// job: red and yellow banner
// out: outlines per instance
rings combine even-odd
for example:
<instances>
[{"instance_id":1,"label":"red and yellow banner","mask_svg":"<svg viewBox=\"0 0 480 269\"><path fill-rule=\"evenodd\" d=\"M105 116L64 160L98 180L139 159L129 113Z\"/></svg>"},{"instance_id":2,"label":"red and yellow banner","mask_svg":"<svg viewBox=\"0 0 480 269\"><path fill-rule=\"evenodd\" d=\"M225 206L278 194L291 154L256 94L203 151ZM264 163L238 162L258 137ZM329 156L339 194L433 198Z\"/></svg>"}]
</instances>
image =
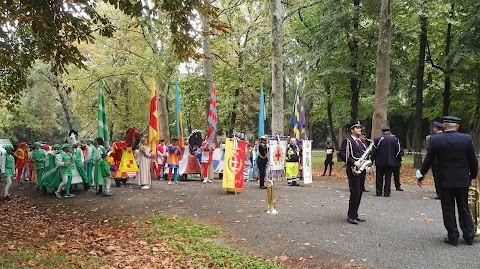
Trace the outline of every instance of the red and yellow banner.
<instances>
[{"instance_id":1,"label":"red and yellow banner","mask_svg":"<svg viewBox=\"0 0 480 269\"><path fill-rule=\"evenodd\" d=\"M243 191L244 179L243 174L244 170L244 166L246 146L246 141L228 138L225 144L225 156L224 163L223 178L222 187L224 191L235 192L239 192Z\"/></svg>"}]
</instances>

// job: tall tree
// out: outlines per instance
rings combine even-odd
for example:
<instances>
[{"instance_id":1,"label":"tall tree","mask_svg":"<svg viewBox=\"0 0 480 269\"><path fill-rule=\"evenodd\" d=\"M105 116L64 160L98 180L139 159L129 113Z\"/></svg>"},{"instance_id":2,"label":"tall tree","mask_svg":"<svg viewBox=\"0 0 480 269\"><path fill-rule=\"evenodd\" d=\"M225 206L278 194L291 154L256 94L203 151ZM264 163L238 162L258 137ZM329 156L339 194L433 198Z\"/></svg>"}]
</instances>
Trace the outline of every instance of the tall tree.
<instances>
[{"instance_id":1,"label":"tall tree","mask_svg":"<svg viewBox=\"0 0 480 269\"><path fill-rule=\"evenodd\" d=\"M281 0L272 0L272 75L272 120L271 124L272 132L279 132L283 134L284 130L284 110L283 105L284 101L283 69L283 61L282 56L283 52L282 33L282 5Z\"/></svg>"},{"instance_id":2,"label":"tall tree","mask_svg":"<svg viewBox=\"0 0 480 269\"><path fill-rule=\"evenodd\" d=\"M422 112L423 104L424 78L425 62L425 58L427 41L428 21L426 15L422 13L419 18L420 22L419 45L418 61L416 81L416 89L415 110L415 114L413 126L413 150L416 152L421 152L423 141L422 125L423 111ZM418 168L421 166L422 161L422 157L419 153L414 156L414 166Z\"/></svg>"},{"instance_id":3,"label":"tall tree","mask_svg":"<svg viewBox=\"0 0 480 269\"><path fill-rule=\"evenodd\" d=\"M376 83L375 92L375 98L374 111L372 121L372 132L371 130L372 137L379 135L381 126L387 123L388 109L388 98L390 90L390 73L391 51L391 43L393 27L392 5L391 0L382 0L380 15L379 30L377 53Z\"/></svg>"}]
</instances>

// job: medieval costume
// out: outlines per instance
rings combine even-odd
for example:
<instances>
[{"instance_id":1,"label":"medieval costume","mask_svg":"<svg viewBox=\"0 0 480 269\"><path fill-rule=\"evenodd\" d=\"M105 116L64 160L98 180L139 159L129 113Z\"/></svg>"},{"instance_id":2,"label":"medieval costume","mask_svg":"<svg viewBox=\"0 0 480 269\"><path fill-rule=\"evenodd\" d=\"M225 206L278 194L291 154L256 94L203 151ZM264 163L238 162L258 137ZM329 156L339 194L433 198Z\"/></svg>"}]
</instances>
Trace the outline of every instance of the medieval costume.
<instances>
[{"instance_id":1,"label":"medieval costume","mask_svg":"<svg viewBox=\"0 0 480 269\"><path fill-rule=\"evenodd\" d=\"M209 146L207 140L203 141L201 146L202 152L202 156L201 161L203 172L203 183L211 183L214 181L209 178L209 167L210 165L213 161L213 153L215 149L216 145L213 143Z\"/></svg>"},{"instance_id":2,"label":"medieval costume","mask_svg":"<svg viewBox=\"0 0 480 269\"><path fill-rule=\"evenodd\" d=\"M16 158L16 162L15 167L17 169L16 180L19 184L22 184L21 178L26 164L27 164L27 160L28 156L26 151L27 147L27 142L23 142L19 144L18 148L15 152L13 156Z\"/></svg>"},{"instance_id":3,"label":"medieval costume","mask_svg":"<svg viewBox=\"0 0 480 269\"><path fill-rule=\"evenodd\" d=\"M2 169L1 173L5 175L6 176L6 180L4 190L4 194L3 196L5 200L10 200L9 188L10 188L15 171L15 161L13 156L12 155L12 151L13 153L14 149L12 145L5 145L5 148L7 152L5 157L3 161Z\"/></svg>"},{"instance_id":4,"label":"medieval costume","mask_svg":"<svg viewBox=\"0 0 480 269\"><path fill-rule=\"evenodd\" d=\"M142 189L149 189L151 184L151 172L150 168L151 162L151 151L147 145L146 146L147 141L145 138L141 138L143 143L139 149L139 176L138 174L139 180L139 185L142 186Z\"/></svg>"},{"instance_id":5,"label":"medieval costume","mask_svg":"<svg viewBox=\"0 0 480 269\"><path fill-rule=\"evenodd\" d=\"M31 159L34 163L34 167L33 167L35 171L37 188L41 185L41 181L43 176L47 155L46 151L42 148L41 149L41 145L39 142L35 142L34 145L34 149L31 153Z\"/></svg>"},{"instance_id":6,"label":"medieval costume","mask_svg":"<svg viewBox=\"0 0 480 269\"><path fill-rule=\"evenodd\" d=\"M94 160L94 181L96 186L98 186L97 193L98 194L99 194L103 193L102 188L104 182L103 181L103 177L101 171L100 164L102 159L102 155L107 152L103 146L103 139L99 137L97 137L94 142L96 147L95 151Z\"/></svg>"},{"instance_id":7,"label":"medieval costume","mask_svg":"<svg viewBox=\"0 0 480 269\"><path fill-rule=\"evenodd\" d=\"M70 144L62 144L62 151L56 156L56 160L55 162L57 166L62 180L58 187L57 191L55 193L57 198L61 198L61 191L66 185L66 193L64 197L69 198L67 197L72 197L76 196L70 193L72 178L72 171L74 167L74 162L72 154L70 152Z\"/></svg>"},{"instance_id":8,"label":"medieval costume","mask_svg":"<svg viewBox=\"0 0 480 269\"><path fill-rule=\"evenodd\" d=\"M168 153L167 162L167 167L169 168L168 177L168 184L172 184L172 170L173 172L173 178L175 183L178 184L178 180L177 179L178 175L179 163L179 156L181 153L181 149L178 145L178 140L177 138L173 138L171 143L167 148Z\"/></svg>"},{"instance_id":9,"label":"medieval costume","mask_svg":"<svg viewBox=\"0 0 480 269\"><path fill-rule=\"evenodd\" d=\"M287 184L290 186L298 186L297 182L298 178L299 163L301 152L300 148L296 145L296 139L291 137L289 145L287 146L286 161L286 172Z\"/></svg>"}]
</instances>

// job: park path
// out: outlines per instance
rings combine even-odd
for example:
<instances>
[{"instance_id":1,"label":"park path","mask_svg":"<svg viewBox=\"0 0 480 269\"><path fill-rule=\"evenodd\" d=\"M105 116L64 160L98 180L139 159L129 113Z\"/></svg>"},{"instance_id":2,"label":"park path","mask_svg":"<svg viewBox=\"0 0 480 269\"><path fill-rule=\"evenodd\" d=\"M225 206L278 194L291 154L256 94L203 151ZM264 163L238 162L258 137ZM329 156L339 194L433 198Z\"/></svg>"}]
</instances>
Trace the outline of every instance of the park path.
<instances>
[{"instance_id":1,"label":"park path","mask_svg":"<svg viewBox=\"0 0 480 269\"><path fill-rule=\"evenodd\" d=\"M266 191L259 189L256 182L246 182L244 193L230 194L222 191L220 179L210 184L203 184L198 181L185 181L178 185L167 185L165 181L155 181L151 190L140 190L137 185L131 184L117 188L112 186L113 197L108 198L95 195L92 191L77 191L77 196L72 199L57 199L52 195L43 195L28 186L21 190L14 186L13 192L28 196L36 203L75 210L82 208L93 216L104 218L120 215L133 222L141 220L142 217L161 212L166 214L193 217L206 224L220 226L226 230L229 237L217 241L251 253L282 261L295 261L293 268L353 268L357 266L371 268L476 268L480 262L479 252L480 244L468 246L462 242L457 248L441 242L447 233L443 226L439 201L433 199L435 194L433 188L429 186L421 189L412 185L403 186L404 192L393 191L391 197L375 197L373 192L364 193L359 212L367 221L358 225L351 225L346 222L346 213L348 205L348 186L346 181L329 179L323 180L316 179L310 187L288 187L285 182L279 182L275 188L278 214L272 215L266 213ZM374 187L369 183L366 188L373 191Z\"/></svg>"}]
</instances>

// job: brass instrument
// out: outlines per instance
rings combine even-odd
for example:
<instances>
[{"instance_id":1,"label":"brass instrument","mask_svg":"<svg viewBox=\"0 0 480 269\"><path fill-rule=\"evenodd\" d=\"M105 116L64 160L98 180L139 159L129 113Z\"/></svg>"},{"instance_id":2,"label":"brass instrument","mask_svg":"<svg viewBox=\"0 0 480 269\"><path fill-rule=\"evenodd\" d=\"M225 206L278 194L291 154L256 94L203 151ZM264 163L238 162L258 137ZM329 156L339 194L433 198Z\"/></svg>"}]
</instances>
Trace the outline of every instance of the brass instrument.
<instances>
[{"instance_id":1,"label":"brass instrument","mask_svg":"<svg viewBox=\"0 0 480 269\"><path fill-rule=\"evenodd\" d=\"M478 189L478 179L474 179L476 180L472 180L472 185L469 189L468 194L468 204L470 211L472 219L473 224L474 226L475 236L480 236L480 229L479 225L480 209L479 200L480 192Z\"/></svg>"},{"instance_id":2,"label":"brass instrument","mask_svg":"<svg viewBox=\"0 0 480 269\"><path fill-rule=\"evenodd\" d=\"M276 214L279 212L275 209L274 189L274 184L273 180L268 180L266 185L267 187L267 199L268 209L267 213Z\"/></svg>"},{"instance_id":3,"label":"brass instrument","mask_svg":"<svg viewBox=\"0 0 480 269\"><path fill-rule=\"evenodd\" d=\"M370 144L363 154L358 160L361 164L359 168L358 168L355 166L352 167L352 173L356 176L360 175L364 170L368 168L372 165L372 161L369 159L369 155L371 152L373 148L374 144L373 140L367 139L366 140L370 142Z\"/></svg>"}]
</instances>

